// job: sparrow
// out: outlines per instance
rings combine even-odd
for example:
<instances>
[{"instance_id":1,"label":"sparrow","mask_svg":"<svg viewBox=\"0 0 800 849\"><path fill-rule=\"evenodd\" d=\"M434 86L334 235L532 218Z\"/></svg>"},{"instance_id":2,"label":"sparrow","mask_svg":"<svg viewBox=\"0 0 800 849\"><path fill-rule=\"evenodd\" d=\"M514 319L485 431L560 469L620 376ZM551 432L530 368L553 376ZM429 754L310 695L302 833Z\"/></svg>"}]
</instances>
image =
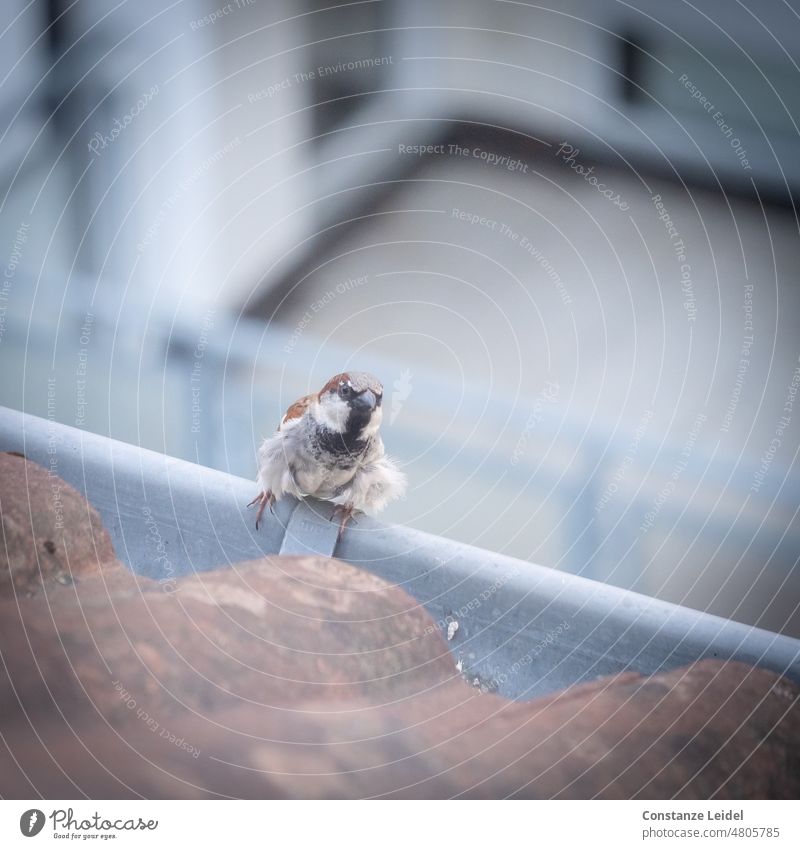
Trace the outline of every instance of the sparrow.
<instances>
[{"instance_id":1,"label":"sparrow","mask_svg":"<svg viewBox=\"0 0 800 849\"><path fill-rule=\"evenodd\" d=\"M288 408L274 436L264 439L257 453L259 494L248 506L257 505L256 531L266 506L272 511L276 501L287 494L295 497L312 496L330 501L337 505L332 517L340 520L338 539L355 512L374 514L405 493L407 481L394 460L385 454L384 446L378 431L382 420L383 385L371 374L360 372L343 372L332 377L318 393L303 396Z\"/></svg>"}]
</instances>

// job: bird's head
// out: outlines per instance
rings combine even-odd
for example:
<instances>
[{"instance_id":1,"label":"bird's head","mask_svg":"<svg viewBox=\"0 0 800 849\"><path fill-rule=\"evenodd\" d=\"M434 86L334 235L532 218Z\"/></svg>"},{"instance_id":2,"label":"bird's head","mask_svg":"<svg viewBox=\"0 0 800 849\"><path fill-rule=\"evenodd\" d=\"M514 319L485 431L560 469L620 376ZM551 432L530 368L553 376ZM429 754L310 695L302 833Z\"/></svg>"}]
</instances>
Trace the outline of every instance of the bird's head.
<instances>
[{"instance_id":1,"label":"bird's head","mask_svg":"<svg viewBox=\"0 0 800 849\"><path fill-rule=\"evenodd\" d=\"M318 394L317 414L320 422L330 429L338 433L348 433L363 439L376 433L382 421L382 401L383 387L379 380L372 375L362 372L348 372L335 375L329 380Z\"/></svg>"}]
</instances>

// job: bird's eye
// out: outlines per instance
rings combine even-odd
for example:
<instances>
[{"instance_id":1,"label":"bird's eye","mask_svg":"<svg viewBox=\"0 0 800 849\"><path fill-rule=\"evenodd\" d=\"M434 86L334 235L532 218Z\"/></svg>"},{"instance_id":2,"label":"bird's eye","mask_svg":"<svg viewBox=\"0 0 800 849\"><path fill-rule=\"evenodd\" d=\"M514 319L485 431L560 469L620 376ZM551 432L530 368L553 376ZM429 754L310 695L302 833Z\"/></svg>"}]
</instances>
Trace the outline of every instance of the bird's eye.
<instances>
[{"instance_id":1,"label":"bird's eye","mask_svg":"<svg viewBox=\"0 0 800 849\"><path fill-rule=\"evenodd\" d=\"M352 387L346 384L342 384L339 389L339 393L342 398L348 398L352 396L353 392Z\"/></svg>"}]
</instances>

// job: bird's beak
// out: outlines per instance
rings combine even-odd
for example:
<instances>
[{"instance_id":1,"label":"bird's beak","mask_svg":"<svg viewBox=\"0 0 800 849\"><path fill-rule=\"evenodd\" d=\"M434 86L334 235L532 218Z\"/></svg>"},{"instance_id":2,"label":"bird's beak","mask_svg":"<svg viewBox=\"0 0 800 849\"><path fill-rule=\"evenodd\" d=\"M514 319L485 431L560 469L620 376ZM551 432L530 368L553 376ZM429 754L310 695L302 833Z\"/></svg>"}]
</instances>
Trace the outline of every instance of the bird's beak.
<instances>
[{"instance_id":1,"label":"bird's beak","mask_svg":"<svg viewBox=\"0 0 800 849\"><path fill-rule=\"evenodd\" d=\"M377 399L375 394L370 390L366 390L355 398L352 403L353 408L360 412L371 412L377 407Z\"/></svg>"}]
</instances>

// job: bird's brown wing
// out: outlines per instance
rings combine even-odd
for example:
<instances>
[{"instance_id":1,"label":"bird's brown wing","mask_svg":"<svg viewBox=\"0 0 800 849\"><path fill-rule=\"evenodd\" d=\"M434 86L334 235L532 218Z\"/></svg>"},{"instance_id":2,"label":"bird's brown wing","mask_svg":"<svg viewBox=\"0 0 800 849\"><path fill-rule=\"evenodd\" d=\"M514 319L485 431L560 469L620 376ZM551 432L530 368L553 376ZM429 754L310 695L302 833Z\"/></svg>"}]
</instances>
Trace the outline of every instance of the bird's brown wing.
<instances>
[{"instance_id":1,"label":"bird's brown wing","mask_svg":"<svg viewBox=\"0 0 800 849\"><path fill-rule=\"evenodd\" d=\"M281 421L281 426L292 420L302 417L312 402L315 396L311 394L303 397L294 402L287 410Z\"/></svg>"}]
</instances>

